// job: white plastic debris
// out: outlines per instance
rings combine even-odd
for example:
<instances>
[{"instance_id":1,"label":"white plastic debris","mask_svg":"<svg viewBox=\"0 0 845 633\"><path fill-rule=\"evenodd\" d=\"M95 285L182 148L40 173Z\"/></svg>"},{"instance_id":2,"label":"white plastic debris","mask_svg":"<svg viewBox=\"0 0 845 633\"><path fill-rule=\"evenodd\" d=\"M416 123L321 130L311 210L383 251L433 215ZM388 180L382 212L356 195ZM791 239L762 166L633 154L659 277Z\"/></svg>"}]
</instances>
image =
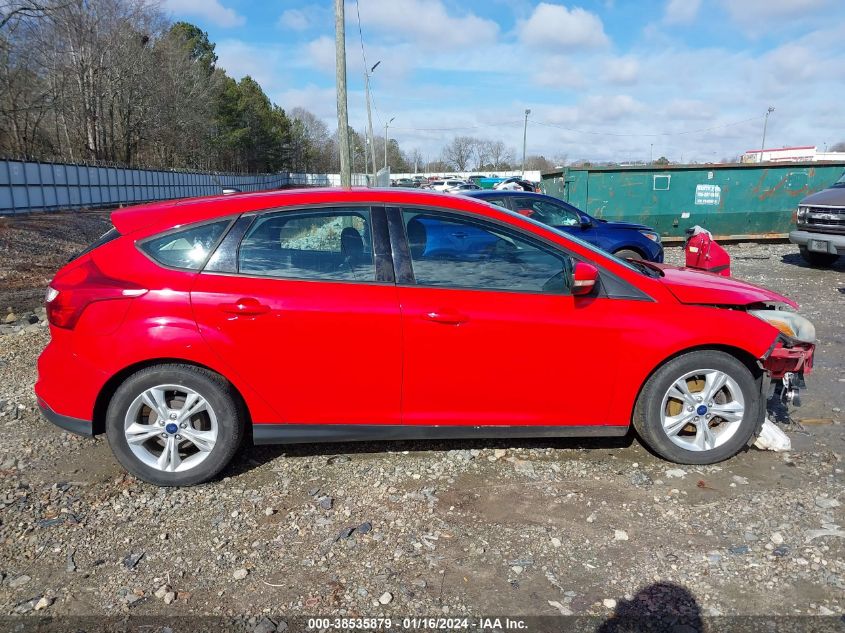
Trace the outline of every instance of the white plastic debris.
<instances>
[{"instance_id":1,"label":"white plastic debris","mask_svg":"<svg viewBox=\"0 0 845 633\"><path fill-rule=\"evenodd\" d=\"M791 440L783 431L767 418L763 424L761 432L754 445L757 448L763 450L771 450L777 452L791 451Z\"/></svg>"}]
</instances>

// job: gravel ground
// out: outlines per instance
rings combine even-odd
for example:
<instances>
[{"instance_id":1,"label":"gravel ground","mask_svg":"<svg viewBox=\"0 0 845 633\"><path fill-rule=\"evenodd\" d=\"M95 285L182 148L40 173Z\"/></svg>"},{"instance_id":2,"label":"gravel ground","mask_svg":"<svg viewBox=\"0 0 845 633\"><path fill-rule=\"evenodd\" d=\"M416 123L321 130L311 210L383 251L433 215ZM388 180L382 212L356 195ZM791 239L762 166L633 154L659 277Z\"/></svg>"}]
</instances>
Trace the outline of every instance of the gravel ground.
<instances>
[{"instance_id":1,"label":"gravel ground","mask_svg":"<svg viewBox=\"0 0 845 633\"><path fill-rule=\"evenodd\" d=\"M788 424L794 450L778 454L753 449L714 467L679 467L654 458L632 438L603 441L422 442L246 448L221 480L189 489L157 489L122 473L104 440L83 439L59 431L38 417L33 391L36 359L50 333L35 322L20 326L20 315L35 314L43 285L59 261L106 229L102 216L86 215L62 223L61 231L44 216L0 228L0 296L18 318L0 344L0 612L11 615L35 612L46 615L251 615L257 630L274 630L260 617L270 614L370 615L569 614L605 616L634 608L645 614L665 608L666 582L682 588L701 615L830 615L845 612L845 535L843 511L845 344L842 315L845 280L842 267L824 272L803 266L792 245L730 245L735 275L795 297L819 331L817 362L801 409L777 412ZM28 258L18 269L11 266L9 256ZM682 253L674 248L668 258L676 262Z\"/></svg>"}]
</instances>

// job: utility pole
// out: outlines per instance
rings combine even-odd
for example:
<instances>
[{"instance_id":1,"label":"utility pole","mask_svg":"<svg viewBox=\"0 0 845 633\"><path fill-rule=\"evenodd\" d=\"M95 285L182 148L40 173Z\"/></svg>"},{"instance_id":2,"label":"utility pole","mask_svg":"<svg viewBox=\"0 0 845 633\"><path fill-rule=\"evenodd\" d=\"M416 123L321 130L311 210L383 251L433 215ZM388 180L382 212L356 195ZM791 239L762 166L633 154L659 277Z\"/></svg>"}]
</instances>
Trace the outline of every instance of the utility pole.
<instances>
[{"instance_id":1,"label":"utility pole","mask_svg":"<svg viewBox=\"0 0 845 633\"><path fill-rule=\"evenodd\" d=\"M527 129L528 117L531 112L531 109L525 109L525 115L524 132L523 145L522 168L522 175L524 178L525 172L526 157L527 137Z\"/></svg>"},{"instance_id":2,"label":"utility pole","mask_svg":"<svg viewBox=\"0 0 845 633\"><path fill-rule=\"evenodd\" d=\"M369 74L373 72L380 65L381 61L377 61L368 71L366 66L364 70L365 76L365 87L368 123L368 144L370 149L370 153L372 170L372 176L373 182L375 182L377 169L376 164L374 137L371 112L371 100L370 93Z\"/></svg>"},{"instance_id":3,"label":"utility pole","mask_svg":"<svg viewBox=\"0 0 845 633\"><path fill-rule=\"evenodd\" d=\"M651 143L650 146L650 159L649 163L652 164L653 164L653 143Z\"/></svg>"},{"instance_id":4,"label":"utility pole","mask_svg":"<svg viewBox=\"0 0 845 633\"><path fill-rule=\"evenodd\" d=\"M385 123L385 133L384 156L384 168L387 169L388 165L388 132L389 124L396 118L392 117L390 120Z\"/></svg>"},{"instance_id":5,"label":"utility pole","mask_svg":"<svg viewBox=\"0 0 845 633\"><path fill-rule=\"evenodd\" d=\"M770 106L767 110L764 119L764 123L762 140L761 145L760 157L758 162L763 162L763 155L765 148L766 133L767 129L767 124L769 116L776 108Z\"/></svg>"},{"instance_id":6,"label":"utility pole","mask_svg":"<svg viewBox=\"0 0 845 633\"><path fill-rule=\"evenodd\" d=\"M351 165L349 139L347 88L346 77L345 28L345 21L344 0L335 0L336 67L337 110L338 124L338 136L340 159L341 187L351 187Z\"/></svg>"}]
</instances>

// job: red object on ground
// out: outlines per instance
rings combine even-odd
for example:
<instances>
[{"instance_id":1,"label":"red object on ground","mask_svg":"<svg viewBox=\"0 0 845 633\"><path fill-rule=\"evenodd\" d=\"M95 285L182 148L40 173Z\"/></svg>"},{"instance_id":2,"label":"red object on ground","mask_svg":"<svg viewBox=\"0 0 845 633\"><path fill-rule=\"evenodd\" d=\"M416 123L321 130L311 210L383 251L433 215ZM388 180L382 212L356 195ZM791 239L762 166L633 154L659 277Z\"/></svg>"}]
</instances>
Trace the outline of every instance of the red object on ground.
<instances>
[{"instance_id":1,"label":"red object on ground","mask_svg":"<svg viewBox=\"0 0 845 633\"><path fill-rule=\"evenodd\" d=\"M685 261L686 267L716 273L726 277L730 277L730 256L712 237L708 231L701 230L692 234L687 240L685 247Z\"/></svg>"}]
</instances>

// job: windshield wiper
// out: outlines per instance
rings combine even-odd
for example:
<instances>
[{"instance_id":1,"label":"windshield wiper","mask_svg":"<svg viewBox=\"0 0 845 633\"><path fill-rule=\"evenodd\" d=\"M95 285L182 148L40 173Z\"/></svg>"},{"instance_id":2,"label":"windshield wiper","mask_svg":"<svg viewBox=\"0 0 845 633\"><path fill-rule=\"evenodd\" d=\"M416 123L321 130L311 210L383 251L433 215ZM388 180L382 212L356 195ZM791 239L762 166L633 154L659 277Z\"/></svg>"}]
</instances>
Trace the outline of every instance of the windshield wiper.
<instances>
[{"instance_id":1,"label":"windshield wiper","mask_svg":"<svg viewBox=\"0 0 845 633\"><path fill-rule=\"evenodd\" d=\"M650 277L660 277L664 274L661 269L655 266L651 265L651 263L643 260L625 260L629 263L633 265L646 275Z\"/></svg>"}]
</instances>

